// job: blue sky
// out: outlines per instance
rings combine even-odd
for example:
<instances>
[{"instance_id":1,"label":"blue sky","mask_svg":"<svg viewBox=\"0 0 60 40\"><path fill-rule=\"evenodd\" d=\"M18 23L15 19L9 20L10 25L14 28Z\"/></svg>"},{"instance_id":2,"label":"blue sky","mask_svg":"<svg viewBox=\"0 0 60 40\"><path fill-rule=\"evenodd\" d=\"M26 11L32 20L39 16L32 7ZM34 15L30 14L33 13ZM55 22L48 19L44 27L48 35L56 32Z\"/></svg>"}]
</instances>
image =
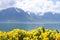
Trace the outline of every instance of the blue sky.
<instances>
[{"instance_id":1,"label":"blue sky","mask_svg":"<svg viewBox=\"0 0 60 40\"><path fill-rule=\"evenodd\" d=\"M35 12L48 12L48 11L60 13L60 0L0 0L0 10L2 10L6 8L13 7L21 8L22 9L26 11Z\"/></svg>"}]
</instances>

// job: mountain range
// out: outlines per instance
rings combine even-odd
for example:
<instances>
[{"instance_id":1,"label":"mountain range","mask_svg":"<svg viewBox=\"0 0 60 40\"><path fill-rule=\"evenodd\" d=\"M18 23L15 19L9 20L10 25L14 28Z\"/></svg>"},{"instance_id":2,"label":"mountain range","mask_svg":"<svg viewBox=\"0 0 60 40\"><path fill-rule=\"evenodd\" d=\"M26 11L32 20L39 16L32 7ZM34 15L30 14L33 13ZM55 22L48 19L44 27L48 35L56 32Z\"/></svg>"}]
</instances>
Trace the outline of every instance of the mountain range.
<instances>
[{"instance_id":1,"label":"mountain range","mask_svg":"<svg viewBox=\"0 0 60 40\"><path fill-rule=\"evenodd\" d=\"M12 8L8 8L0 11L0 22L54 22L58 21L59 23L60 19L60 14L56 13L54 14L51 12L47 12L43 14L45 15L41 15L43 16L37 14L37 16L35 13L31 12L30 13L29 15L27 11L26 13L23 9L11 7Z\"/></svg>"}]
</instances>

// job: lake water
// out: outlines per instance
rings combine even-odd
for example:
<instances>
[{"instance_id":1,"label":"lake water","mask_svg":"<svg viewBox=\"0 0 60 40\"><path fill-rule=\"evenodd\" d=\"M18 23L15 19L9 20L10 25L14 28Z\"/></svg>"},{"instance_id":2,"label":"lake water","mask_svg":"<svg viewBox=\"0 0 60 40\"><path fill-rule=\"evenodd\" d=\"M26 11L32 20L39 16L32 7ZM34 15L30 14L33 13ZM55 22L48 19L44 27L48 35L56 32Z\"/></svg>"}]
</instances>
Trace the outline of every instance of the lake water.
<instances>
[{"instance_id":1,"label":"lake water","mask_svg":"<svg viewBox=\"0 0 60 40\"><path fill-rule=\"evenodd\" d=\"M52 23L48 24L43 23L45 24L41 23L43 24L39 23L41 24L38 23L38 24L31 23L33 24L27 24L15 23L0 23L0 30L5 31L13 30L14 29L18 28L19 29L23 29L28 31L34 29L38 28L38 27L42 26L47 29L58 29L56 30L60 31L60 23L54 23L50 24Z\"/></svg>"}]
</instances>

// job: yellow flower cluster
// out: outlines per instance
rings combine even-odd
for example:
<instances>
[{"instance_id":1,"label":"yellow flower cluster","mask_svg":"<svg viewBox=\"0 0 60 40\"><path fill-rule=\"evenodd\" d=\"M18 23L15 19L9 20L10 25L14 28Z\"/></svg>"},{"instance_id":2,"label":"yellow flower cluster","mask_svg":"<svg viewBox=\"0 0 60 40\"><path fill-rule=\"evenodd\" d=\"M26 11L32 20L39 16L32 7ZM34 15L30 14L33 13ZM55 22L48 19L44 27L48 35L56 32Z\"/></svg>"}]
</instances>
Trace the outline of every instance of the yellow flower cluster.
<instances>
[{"instance_id":1,"label":"yellow flower cluster","mask_svg":"<svg viewBox=\"0 0 60 40\"><path fill-rule=\"evenodd\" d=\"M42 27L40 27L35 30L28 31L17 29L11 30L13 31L6 32L0 31L0 40L60 40L60 33L56 30L51 30L45 29Z\"/></svg>"}]
</instances>

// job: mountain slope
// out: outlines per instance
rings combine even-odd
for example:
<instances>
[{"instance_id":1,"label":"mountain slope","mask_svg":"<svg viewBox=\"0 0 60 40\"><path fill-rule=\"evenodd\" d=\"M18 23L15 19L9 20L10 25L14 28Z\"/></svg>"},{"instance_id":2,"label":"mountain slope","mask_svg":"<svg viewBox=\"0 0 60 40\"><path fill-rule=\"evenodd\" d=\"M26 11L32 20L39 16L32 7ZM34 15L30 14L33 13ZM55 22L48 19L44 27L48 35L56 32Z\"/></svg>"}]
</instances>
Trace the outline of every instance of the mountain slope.
<instances>
[{"instance_id":1,"label":"mountain slope","mask_svg":"<svg viewBox=\"0 0 60 40\"><path fill-rule=\"evenodd\" d=\"M60 14L56 14L58 13L54 14L51 12L46 12L43 16L37 15L36 14L31 12L29 15L27 11L26 13L24 10L17 8L12 8L14 7L10 8L0 11L0 23L1 21L6 22L28 22L26 21L33 22L48 22L53 21L51 22L56 21L60 21Z\"/></svg>"},{"instance_id":2,"label":"mountain slope","mask_svg":"<svg viewBox=\"0 0 60 40\"><path fill-rule=\"evenodd\" d=\"M10 20L13 21L11 20L15 21L13 20L18 21L27 21L29 19L27 18L29 15L21 9L15 8L10 8L0 11L0 21L6 21ZM19 11L19 12L18 13L18 11Z\"/></svg>"}]
</instances>

